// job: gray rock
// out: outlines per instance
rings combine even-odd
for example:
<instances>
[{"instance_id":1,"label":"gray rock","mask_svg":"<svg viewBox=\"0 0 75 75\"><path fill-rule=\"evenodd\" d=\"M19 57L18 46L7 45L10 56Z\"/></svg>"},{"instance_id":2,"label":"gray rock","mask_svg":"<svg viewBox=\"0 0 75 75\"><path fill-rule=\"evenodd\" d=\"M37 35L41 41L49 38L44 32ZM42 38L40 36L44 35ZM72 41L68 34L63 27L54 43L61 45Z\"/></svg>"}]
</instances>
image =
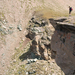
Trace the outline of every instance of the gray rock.
<instances>
[{"instance_id":1,"label":"gray rock","mask_svg":"<svg viewBox=\"0 0 75 75\"><path fill-rule=\"evenodd\" d=\"M0 27L4 24L0 23Z\"/></svg>"},{"instance_id":2,"label":"gray rock","mask_svg":"<svg viewBox=\"0 0 75 75\"><path fill-rule=\"evenodd\" d=\"M19 29L19 31L22 31L22 29L21 25L17 25L17 29Z\"/></svg>"},{"instance_id":3,"label":"gray rock","mask_svg":"<svg viewBox=\"0 0 75 75\"><path fill-rule=\"evenodd\" d=\"M5 56L4 52L2 55L3 56Z\"/></svg>"},{"instance_id":4,"label":"gray rock","mask_svg":"<svg viewBox=\"0 0 75 75\"><path fill-rule=\"evenodd\" d=\"M13 29L13 27L11 26L8 28Z\"/></svg>"},{"instance_id":5,"label":"gray rock","mask_svg":"<svg viewBox=\"0 0 75 75\"><path fill-rule=\"evenodd\" d=\"M37 58L33 59L27 59L28 63L29 64L37 61Z\"/></svg>"},{"instance_id":6,"label":"gray rock","mask_svg":"<svg viewBox=\"0 0 75 75\"><path fill-rule=\"evenodd\" d=\"M34 27L39 27L39 25L38 24L34 24Z\"/></svg>"},{"instance_id":7,"label":"gray rock","mask_svg":"<svg viewBox=\"0 0 75 75\"><path fill-rule=\"evenodd\" d=\"M6 24L7 23L6 20L3 20L3 24Z\"/></svg>"},{"instance_id":8,"label":"gray rock","mask_svg":"<svg viewBox=\"0 0 75 75\"><path fill-rule=\"evenodd\" d=\"M48 21L44 19L38 20L37 20L33 18L32 17L32 21L30 22L34 22L31 24L33 25L29 27L29 37L33 39L32 42L31 47L30 45L30 50L33 51L31 52L35 54L33 55L32 56L36 55L35 56L36 58L39 57L40 59L44 58L42 59L48 60L49 58L49 53L46 52L51 52L50 51L51 50L46 47L48 46L49 48L51 41L51 37L52 31L51 31L49 26L44 26L47 25L48 25ZM34 60L30 60L27 62L31 63L37 60L35 60L34 58ZM37 24L39 27L36 27ZM34 24L35 24L35 25L34 26ZM49 50L49 51L48 51L48 50Z\"/></svg>"},{"instance_id":9,"label":"gray rock","mask_svg":"<svg viewBox=\"0 0 75 75\"><path fill-rule=\"evenodd\" d=\"M31 60L29 59L27 59L29 65L31 62Z\"/></svg>"},{"instance_id":10,"label":"gray rock","mask_svg":"<svg viewBox=\"0 0 75 75\"><path fill-rule=\"evenodd\" d=\"M37 60L37 58L33 59L33 62L36 62Z\"/></svg>"},{"instance_id":11,"label":"gray rock","mask_svg":"<svg viewBox=\"0 0 75 75\"><path fill-rule=\"evenodd\" d=\"M3 32L1 33L6 35L7 33L5 29L1 27L0 28L0 32Z\"/></svg>"},{"instance_id":12,"label":"gray rock","mask_svg":"<svg viewBox=\"0 0 75 75\"><path fill-rule=\"evenodd\" d=\"M73 24L64 22L57 22L57 25L64 25L71 26L75 26Z\"/></svg>"},{"instance_id":13,"label":"gray rock","mask_svg":"<svg viewBox=\"0 0 75 75\"><path fill-rule=\"evenodd\" d=\"M36 71L29 71L28 74L32 74L36 73Z\"/></svg>"},{"instance_id":14,"label":"gray rock","mask_svg":"<svg viewBox=\"0 0 75 75\"><path fill-rule=\"evenodd\" d=\"M42 20L41 25L42 26L48 25L48 21L46 20Z\"/></svg>"},{"instance_id":15,"label":"gray rock","mask_svg":"<svg viewBox=\"0 0 75 75\"><path fill-rule=\"evenodd\" d=\"M38 31L36 32L41 33L45 31L42 27L35 27L31 29L31 31L35 32Z\"/></svg>"},{"instance_id":16,"label":"gray rock","mask_svg":"<svg viewBox=\"0 0 75 75\"><path fill-rule=\"evenodd\" d=\"M5 30L7 27L3 25L4 26L2 26Z\"/></svg>"},{"instance_id":17,"label":"gray rock","mask_svg":"<svg viewBox=\"0 0 75 75\"><path fill-rule=\"evenodd\" d=\"M26 75L28 75L28 72L26 72Z\"/></svg>"},{"instance_id":18,"label":"gray rock","mask_svg":"<svg viewBox=\"0 0 75 75\"><path fill-rule=\"evenodd\" d=\"M0 27L0 31L2 31L3 33L4 29Z\"/></svg>"},{"instance_id":19,"label":"gray rock","mask_svg":"<svg viewBox=\"0 0 75 75\"><path fill-rule=\"evenodd\" d=\"M28 33L30 38L32 39L36 36L34 35L41 35L42 37L42 33L46 30L41 27L33 27L35 28L31 28L29 29L29 33Z\"/></svg>"}]
</instances>

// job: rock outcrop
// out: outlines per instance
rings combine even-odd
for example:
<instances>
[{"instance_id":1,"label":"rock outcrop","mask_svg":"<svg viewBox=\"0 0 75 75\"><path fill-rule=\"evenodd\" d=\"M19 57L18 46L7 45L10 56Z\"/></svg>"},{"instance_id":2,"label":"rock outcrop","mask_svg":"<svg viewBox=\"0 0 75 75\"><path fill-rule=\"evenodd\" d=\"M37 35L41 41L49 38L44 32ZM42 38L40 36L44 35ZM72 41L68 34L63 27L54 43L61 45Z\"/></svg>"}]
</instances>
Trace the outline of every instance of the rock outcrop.
<instances>
[{"instance_id":1,"label":"rock outcrop","mask_svg":"<svg viewBox=\"0 0 75 75\"><path fill-rule=\"evenodd\" d=\"M65 75L75 75L75 58L74 60L75 56L75 26L73 24L61 22L57 22L56 26L57 24L56 29L52 37L51 44L51 49L56 52L56 57L55 58L56 62L58 65L59 66L60 66L63 71L64 71Z\"/></svg>"},{"instance_id":2,"label":"rock outcrop","mask_svg":"<svg viewBox=\"0 0 75 75\"><path fill-rule=\"evenodd\" d=\"M51 48L50 50L51 42L51 37L54 31L54 27L50 24L49 24L48 20L44 19L37 20L37 18L32 18L30 22L30 24L28 30L29 31L28 36L29 34L30 39L32 39L32 43L30 49L35 55L38 59L41 59L50 60L51 54ZM52 30L51 28L52 26Z\"/></svg>"},{"instance_id":3,"label":"rock outcrop","mask_svg":"<svg viewBox=\"0 0 75 75\"><path fill-rule=\"evenodd\" d=\"M32 24L28 26L30 27L28 28L29 32L28 34L31 39L32 39L32 43L30 47L31 52L34 53L36 58L41 59L47 60L54 59L55 59L56 62L59 67L60 65L61 70L66 74L64 75L74 75L75 73L75 59L74 61L75 53L75 35L74 31L75 33L75 28L74 24L71 24L67 22L64 21L67 19L53 20L49 19L51 23L51 24L47 21L49 20L45 20L44 23L44 25L43 23L41 27L41 20L39 21L35 20L36 19L34 18L32 19L31 19L30 23ZM36 21L36 22L32 21L34 20ZM37 23L37 26L36 24Z\"/></svg>"}]
</instances>

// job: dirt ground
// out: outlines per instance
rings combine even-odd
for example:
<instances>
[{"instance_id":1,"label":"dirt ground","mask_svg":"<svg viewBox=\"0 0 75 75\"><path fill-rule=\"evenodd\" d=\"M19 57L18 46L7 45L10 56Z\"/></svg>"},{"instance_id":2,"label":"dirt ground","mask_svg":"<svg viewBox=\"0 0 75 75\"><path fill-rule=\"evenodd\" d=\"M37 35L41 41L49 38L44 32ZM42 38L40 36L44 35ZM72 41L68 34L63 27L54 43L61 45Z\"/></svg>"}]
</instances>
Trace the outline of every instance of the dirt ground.
<instances>
[{"instance_id":1,"label":"dirt ground","mask_svg":"<svg viewBox=\"0 0 75 75\"><path fill-rule=\"evenodd\" d=\"M62 13L59 15L58 11L59 13L60 11L62 12L66 11L65 12L67 15L64 15L67 16L68 16L68 8L69 5L73 7L73 10L72 15L74 15L75 8L74 10L75 3L74 5L75 1L73 0L72 1L68 0L64 1L64 0L63 1L59 0L58 1L54 0L45 0L47 1L43 0L38 1L36 0L15 0L11 1L7 0L6 1L4 0L0 0L0 21L2 24L3 25L7 28L4 28L8 31L11 26L15 29L13 29L13 34L9 34L5 35L0 34L0 75L6 75L7 71L8 73L8 69L10 66L10 64L12 61L11 57L15 54L16 50L15 52L15 48L18 48L22 42L23 47L22 45L21 49L25 48L24 47L30 40L24 36L27 34L26 28L31 17L35 15L35 12L34 11L43 10L41 11L40 12L45 15L42 15L46 18L54 17L59 16L61 16L61 15L64 16L63 14ZM17 25L18 25L21 24L22 26L22 31L20 31L17 29ZM73 19L75 18L73 16L72 19L69 20L72 20L74 23ZM5 21L4 20L8 22L4 23L3 22Z\"/></svg>"}]
</instances>

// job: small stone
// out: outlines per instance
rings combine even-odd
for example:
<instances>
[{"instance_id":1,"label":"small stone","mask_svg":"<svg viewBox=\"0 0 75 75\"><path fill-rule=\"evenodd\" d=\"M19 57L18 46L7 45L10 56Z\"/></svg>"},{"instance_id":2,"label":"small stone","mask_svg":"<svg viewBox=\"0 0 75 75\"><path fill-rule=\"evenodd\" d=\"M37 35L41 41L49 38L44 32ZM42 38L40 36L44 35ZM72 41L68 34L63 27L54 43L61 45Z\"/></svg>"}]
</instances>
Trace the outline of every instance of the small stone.
<instances>
[{"instance_id":1,"label":"small stone","mask_svg":"<svg viewBox=\"0 0 75 75\"><path fill-rule=\"evenodd\" d=\"M37 60L37 58L33 59L34 62L38 61Z\"/></svg>"},{"instance_id":2,"label":"small stone","mask_svg":"<svg viewBox=\"0 0 75 75\"><path fill-rule=\"evenodd\" d=\"M16 47L15 50L18 50L19 48L20 47Z\"/></svg>"},{"instance_id":3,"label":"small stone","mask_svg":"<svg viewBox=\"0 0 75 75\"><path fill-rule=\"evenodd\" d=\"M16 61L16 59L14 59L13 62L14 64Z\"/></svg>"},{"instance_id":4,"label":"small stone","mask_svg":"<svg viewBox=\"0 0 75 75\"><path fill-rule=\"evenodd\" d=\"M28 74L33 74L37 71L29 71Z\"/></svg>"},{"instance_id":5,"label":"small stone","mask_svg":"<svg viewBox=\"0 0 75 75\"><path fill-rule=\"evenodd\" d=\"M8 33L11 34L13 33L13 31L8 29Z\"/></svg>"},{"instance_id":6,"label":"small stone","mask_svg":"<svg viewBox=\"0 0 75 75\"><path fill-rule=\"evenodd\" d=\"M21 25L17 25L17 29L19 29L19 31L22 31Z\"/></svg>"},{"instance_id":7,"label":"small stone","mask_svg":"<svg viewBox=\"0 0 75 75\"><path fill-rule=\"evenodd\" d=\"M29 65L31 62L31 60L27 59Z\"/></svg>"},{"instance_id":8,"label":"small stone","mask_svg":"<svg viewBox=\"0 0 75 75\"><path fill-rule=\"evenodd\" d=\"M11 26L8 28L13 29L13 27Z\"/></svg>"},{"instance_id":9,"label":"small stone","mask_svg":"<svg viewBox=\"0 0 75 75\"><path fill-rule=\"evenodd\" d=\"M25 41L25 38L22 38L22 41Z\"/></svg>"},{"instance_id":10,"label":"small stone","mask_svg":"<svg viewBox=\"0 0 75 75\"><path fill-rule=\"evenodd\" d=\"M28 72L26 72L26 75L28 75Z\"/></svg>"},{"instance_id":11,"label":"small stone","mask_svg":"<svg viewBox=\"0 0 75 75\"><path fill-rule=\"evenodd\" d=\"M20 70L18 73L21 74Z\"/></svg>"},{"instance_id":12,"label":"small stone","mask_svg":"<svg viewBox=\"0 0 75 75\"><path fill-rule=\"evenodd\" d=\"M3 20L3 24L6 24L6 20Z\"/></svg>"},{"instance_id":13,"label":"small stone","mask_svg":"<svg viewBox=\"0 0 75 75\"><path fill-rule=\"evenodd\" d=\"M52 75L57 75L53 73Z\"/></svg>"},{"instance_id":14,"label":"small stone","mask_svg":"<svg viewBox=\"0 0 75 75\"><path fill-rule=\"evenodd\" d=\"M2 23L0 23L0 28L2 25Z\"/></svg>"},{"instance_id":15,"label":"small stone","mask_svg":"<svg viewBox=\"0 0 75 75\"><path fill-rule=\"evenodd\" d=\"M6 29L6 26L3 25L2 27L5 29Z\"/></svg>"},{"instance_id":16,"label":"small stone","mask_svg":"<svg viewBox=\"0 0 75 75\"><path fill-rule=\"evenodd\" d=\"M33 68L33 72L36 73L36 72Z\"/></svg>"},{"instance_id":17,"label":"small stone","mask_svg":"<svg viewBox=\"0 0 75 75\"><path fill-rule=\"evenodd\" d=\"M33 59L30 59L31 62L33 62Z\"/></svg>"}]
</instances>

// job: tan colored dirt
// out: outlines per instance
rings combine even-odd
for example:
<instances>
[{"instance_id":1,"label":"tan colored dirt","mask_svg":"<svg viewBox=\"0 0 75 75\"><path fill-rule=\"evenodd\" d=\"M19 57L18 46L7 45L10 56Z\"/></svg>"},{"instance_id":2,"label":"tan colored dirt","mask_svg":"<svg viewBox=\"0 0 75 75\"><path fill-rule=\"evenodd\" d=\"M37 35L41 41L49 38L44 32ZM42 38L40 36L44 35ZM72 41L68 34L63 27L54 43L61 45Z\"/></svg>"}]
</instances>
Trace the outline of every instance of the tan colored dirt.
<instances>
[{"instance_id":1,"label":"tan colored dirt","mask_svg":"<svg viewBox=\"0 0 75 75\"><path fill-rule=\"evenodd\" d=\"M5 43L2 42L2 40L0 40L1 44L0 42L0 75L6 75L7 70L8 72L8 68L10 65L11 61L11 57L14 53L15 55L15 48L19 46L19 45L23 38L25 40L24 43L26 46L26 43L30 40L25 37L25 36L27 32L26 33L26 28L28 24L29 19L37 13L34 13L34 11L38 11L39 9L40 13L42 13L44 17L48 18L52 17L61 16L60 14L59 16L60 12L62 15L63 17L64 15L61 13L64 13L68 14L68 7L69 5L73 7L73 12L71 13L74 13L75 9L74 10L75 4L75 0L65 0L67 1L63 0L0 0L0 19L1 21L5 20L9 23L5 24L7 31L10 26L14 27L14 33L10 35L11 34L8 34L4 37L3 37L5 41ZM20 24L22 25L22 31L20 31L17 29L17 25ZM2 37L1 35L0 37Z\"/></svg>"}]
</instances>

